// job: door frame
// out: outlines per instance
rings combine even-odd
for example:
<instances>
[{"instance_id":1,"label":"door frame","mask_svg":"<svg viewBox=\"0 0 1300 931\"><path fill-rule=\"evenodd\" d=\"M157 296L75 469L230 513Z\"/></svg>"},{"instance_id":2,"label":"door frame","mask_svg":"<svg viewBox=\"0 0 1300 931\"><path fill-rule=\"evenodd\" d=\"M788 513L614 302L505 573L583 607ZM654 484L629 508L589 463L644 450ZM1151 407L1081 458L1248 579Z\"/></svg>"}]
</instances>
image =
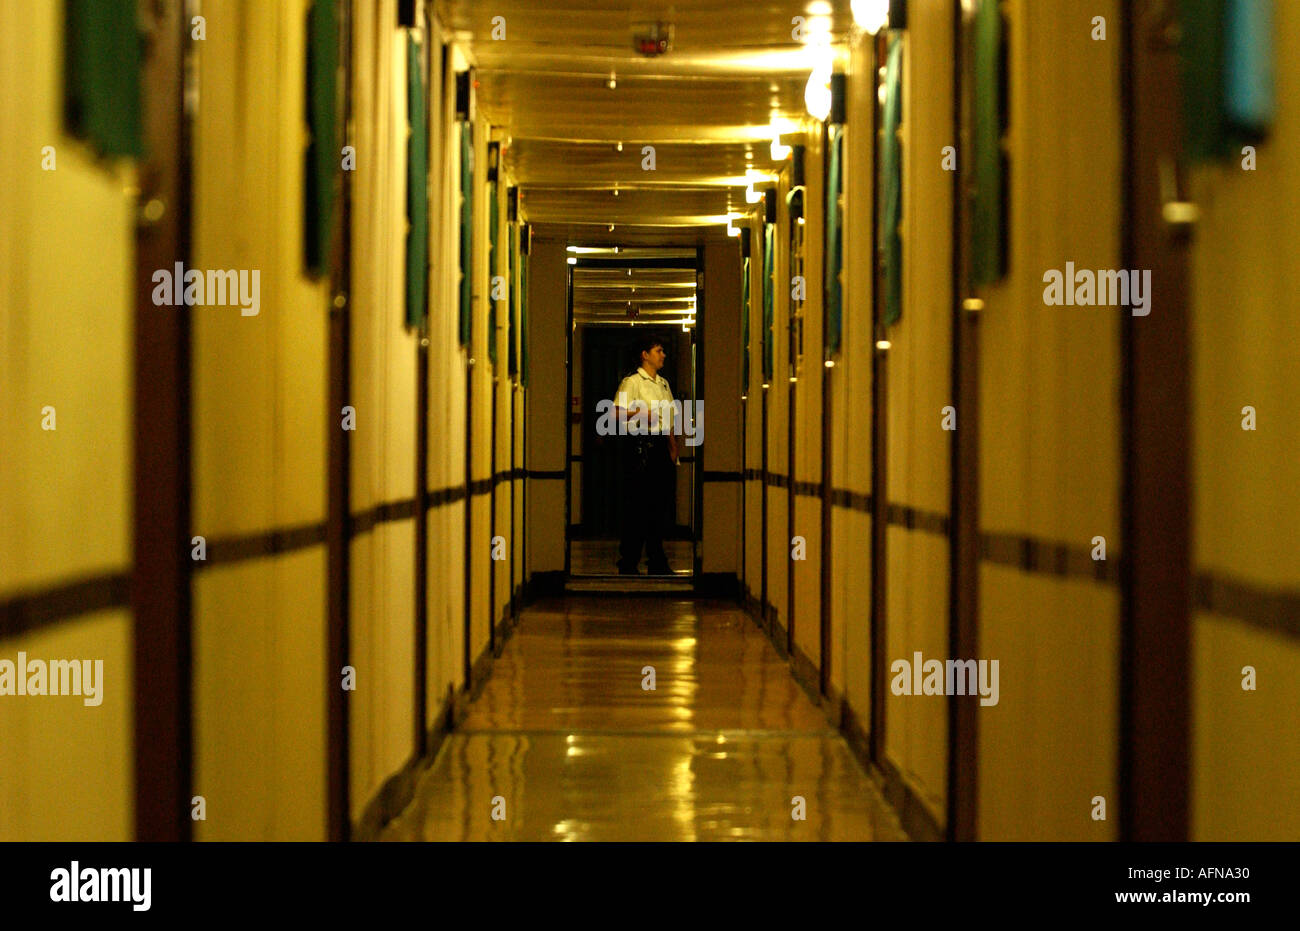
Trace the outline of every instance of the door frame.
<instances>
[{"instance_id":1,"label":"door frame","mask_svg":"<svg viewBox=\"0 0 1300 931\"><path fill-rule=\"evenodd\" d=\"M691 328L689 346L692 359L692 401L700 397L703 377L705 353L703 349L704 287L704 256L702 247L696 246L694 258L599 258L574 256L575 261L566 265L566 389L564 399L565 448L564 577L566 583L573 578L571 557L573 481L572 405L574 364L573 271L582 268L628 268L692 270L696 273L696 325ZM692 571L690 578L694 587L699 588L702 579L703 493L701 482L703 471L702 442L691 455ZM684 577L663 580L669 584L684 581ZM656 581L643 576L643 581Z\"/></svg>"}]
</instances>

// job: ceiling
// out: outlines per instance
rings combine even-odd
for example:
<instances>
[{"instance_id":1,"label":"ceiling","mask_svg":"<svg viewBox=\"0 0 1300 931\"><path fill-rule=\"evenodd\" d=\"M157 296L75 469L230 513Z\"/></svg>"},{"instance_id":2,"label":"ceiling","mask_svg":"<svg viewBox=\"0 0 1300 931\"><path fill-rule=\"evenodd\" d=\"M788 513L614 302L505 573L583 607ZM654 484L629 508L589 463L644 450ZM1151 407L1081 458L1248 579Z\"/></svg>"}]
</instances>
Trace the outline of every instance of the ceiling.
<instances>
[{"instance_id":1,"label":"ceiling","mask_svg":"<svg viewBox=\"0 0 1300 931\"><path fill-rule=\"evenodd\" d=\"M575 324L646 322L661 324L693 325L696 303L696 273L694 268L575 267L573 271L573 315ZM696 257L692 254L683 259L683 265L693 265Z\"/></svg>"},{"instance_id":2,"label":"ceiling","mask_svg":"<svg viewBox=\"0 0 1300 931\"><path fill-rule=\"evenodd\" d=\"M726 236L726 216L752 209L745 201L746 170L771 173L781 168L769 154L774 131L794 132L806 117L803 91L817 54L810 44L794 39L792 17L805 16L813 29L839 44L852 27L849 0L678 0L662 3L601 0L437 0L437 11L476 67L478 109L510 139L502 157L521 189L521 210L539 235L590 244L693 245ZM672 49L660 57L644 58L634 49L634 35L648 34L654 23L672 24ZM654 146L655 171L643 170L644 146ZM493 28L504 25L505 39L492 39Z\"/></svg>"}]
</instances>

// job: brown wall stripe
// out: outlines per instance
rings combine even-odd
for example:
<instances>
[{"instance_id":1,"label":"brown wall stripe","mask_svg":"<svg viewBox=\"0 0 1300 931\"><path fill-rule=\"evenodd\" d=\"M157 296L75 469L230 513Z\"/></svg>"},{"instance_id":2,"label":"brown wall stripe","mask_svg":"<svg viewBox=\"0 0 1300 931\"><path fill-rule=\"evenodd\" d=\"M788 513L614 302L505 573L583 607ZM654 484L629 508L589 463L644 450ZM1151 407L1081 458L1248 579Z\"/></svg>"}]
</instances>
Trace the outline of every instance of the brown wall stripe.
<instances>
[{"instance_id":1,"label":"brown wall stripe","mask_svg":"<svg viewBox=\"0 0 1300 931\"><path fill-rule=\"evenodd\" d=\"M1083 578L1118 585L1121 565L1119 553L1110 552L1105 560L1093 560L1088 546L1047 541L1027 536L1002 533L981 533L980 538L980 554L983 561L1020 569L1027 572L1043 573L1066 577Z\"/></svg>"},{"instance_id":2,"label":"brown wall stripe","mask_svg":"<svg viewBox=\"0 0 1300 931\"><path fill-rule=\"evenodd\" d=\"M214 565L224 565L308 548L324 544L327 539L327 523L322 521L318 523L258 532L231 538L210 540L207 545L207 560L195 562L195 569L208 568Z\"/></svg>"},{"instance_id":3,"label":"brown wall stripe","mask_svg":"<svg viewBox=\"0 0 1300 931\"><path fill-rule=\"evenodd\" d=\"M1205 612L1237 618L1261 629L1294 637L1300 637L1300 592L1271 590L1238 580L1226 578L1210 573L1201 573L1194 579L1193 600L1194 607Z\"/></svg>"},{"instance_id":4,"label":"brown wall stripe","mask_svg":"<svg viewBox=\"0 0 1300 931\"><path fill-rule=\"evenodd\" d=\"M62 583L47 589L11 596L0 601L0 639L14 638L49 625L57 621L108 609L129 607L131 602L131 574L125 571Z\"/></svg>"}]
</instances>

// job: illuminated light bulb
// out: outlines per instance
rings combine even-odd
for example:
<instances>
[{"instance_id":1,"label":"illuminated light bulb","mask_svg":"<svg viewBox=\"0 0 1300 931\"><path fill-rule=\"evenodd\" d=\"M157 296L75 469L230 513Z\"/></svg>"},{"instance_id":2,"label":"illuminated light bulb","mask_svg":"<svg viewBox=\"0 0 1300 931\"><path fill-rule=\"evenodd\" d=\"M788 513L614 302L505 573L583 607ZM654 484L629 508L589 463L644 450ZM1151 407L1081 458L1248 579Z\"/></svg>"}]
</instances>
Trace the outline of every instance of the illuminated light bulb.
<instances>
[{"instance_id":1,"label":"illuminated light bulb","mask_svg":"<svg viewBox=\"0 0 1300 931\"><path fill-rule=\"evenodd\" d=\"M835 364L834 360L831 359L827 359L824 364L826 368L834 368Z\"/></svg>"},{"instance_id":2,"label":"illuminated light bulb","mask_svg":"<svg viewBox=\"0 0 1300 931\"><path fill-rule=\"evenodd\" d=\"M770 149L770 154L773 161L781 161L789 157L793 151L791 146L781 144L779 134L773 137Z\"/></svg>"},{"instance_id":3,"label":"illuminated light bulb","mask_svg":"<svg viewBox=\"0 0 1300 931\"><path fill-rule=\"evenodd\" d=\"M806 86L804 98L807 111L812 117L820 122L824 122L829 116L832 105L832 96L830 86L830 68L824 69L820 66L811 73Z\"/></svg>"},{"instance_id":4,"label":"illuminated light bulb","mask_svg":"<svg viewBox=\"0 0 1300 931\"><path fill-rule=\"evenodd\" d=\"M892 343L888 340L878 340L875 344L876 348L883 351L888 350L892 347Z\"/></svg>"},{"instance_id":5,"label":"illuminated light bulb","mask_svg":"<svg viewBox=\"0 0 1300 931\"><path fill-rule=\"evenodd\" d=\"M611 73L607 83L608 88L612 90L617 87L617 83L615 74Z\"/></svg>"},{"instance_id":6,"label":"illuminated light bulb","mask_svg":"<svg viewBox=\"0 0 1300 931\"><path fill-rule=\"evenodd\" d=\"M567 259L567 263L570 265L576 265L577 261L577 258L572 256Z\"/></svg>"},{"instance_id":7,"label":"illuminated light bulb","mask_svg":"<svg viewBox=\"0 0 1300 931\"><path fill-rule=\"evenodd\" d=\"M620 140L617 144L616 149L619 152L623 151L623 144Z\"/></svg>"},{"instance_id":8,"label":"illuminated light bulb","mask_svg":"<svg viewBox=\"0 0 1300 931\"><path fill-rule=\"evenodd\" d=\"M871 35L875 35L888 25L890 0L851 0L851 10L855 23Z\"/></svg>"}]
</instances>

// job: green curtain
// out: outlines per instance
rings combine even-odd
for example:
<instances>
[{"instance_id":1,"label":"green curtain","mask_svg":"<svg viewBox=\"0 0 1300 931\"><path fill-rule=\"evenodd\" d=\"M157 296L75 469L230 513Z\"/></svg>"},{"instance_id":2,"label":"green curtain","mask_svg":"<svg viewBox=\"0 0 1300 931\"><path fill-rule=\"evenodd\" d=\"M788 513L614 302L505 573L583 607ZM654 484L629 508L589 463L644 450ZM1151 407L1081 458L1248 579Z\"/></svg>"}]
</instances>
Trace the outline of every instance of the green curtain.
<instances>
[{"instance_id":1,"label":"green curtain","mask_svg":"<svg viewBox=\"0 0 1300 931\"><path fill-rule=\"evenodd\" d=\"M428 174L428 138L426 114L426 97L421 68L421 47L412 34L408 36L408 118L410 129L408 144L406 272L406 324L411 327L422 327L427 311L427 286L429 261L427 180Z\"/></svg>"},{"instance_id":2,"label":"green curtain","mask_svg":"<svg viewBox=\"0 0 1300 931\"><path fill-rule=\"evenodd\" d=\"M489 198L489 248L488 271L488 351L490 362L495 366L498 358L497 335L497 302L494 298L493 279L498 270L497 266L499 225L498 182L492 180L489 184L488 194Z\"/></svg>"},{"instance_id":3,"label":"green curtain","mask_svg":"<svg viewBox=\"0 0 1300 931\"><path fill-rule=\"evenodd\" d=\"M460 194L461 198L459 266L460 271L459 306L459 336L461 345L469 347L472 336L472 254L473 160L472 124L463 120L459 125L460 143Z\"/></svg>"},{"instance_id":4,"label":"green curtain","mask_svg":"<svg viewBox=\"0 0 1300 931\"><path fill-rule=\"evenodd\" d=\"M321 275L327 271L330 256L342 154L340 145L337 100L339 53L339 16L337 0L317 0L309 10L307 52L307 114L309 137L304 175L304 266L308 275Z\"/></svg>"},{"instance_id":5,"label":"green curtain","mask_svg":"<svg viewBox=\"0 0 1300 931\"><path fill-rule=\"evenodd\" d=\"M890 37L886 68L886 95L883 120L883 146L880 189L883 196L883 208L880 213L879 237L883 252L884 292L883 323L887 326L895 324L902 316L902 245L900 231L902 219L902 146L898 134L902 116L902 58L903 50L901 36L895 34Z\"/></svg>"},{"instance_id":6,"label":"green curtain","mask_svg":"<svg viewBox=\"0 0 1300 931\"><path fill-rule=\"evenodd\" d=\"M518 373L518 354L517 350L519 298L518 278L519 274L518 255L518 224L510 224L508 233L509 243L509 271L508 278L510 285L508 336L508 375L513 378Z\"/></svg>"},{"instance_id":7,"label":"green curtain","mask_svg":"<svg viewBox=\"0 0 1300 931\"><path fill-rule=\"evenodd\" d=\"M1005 269L1003 215L1003 160L1001 146L1003 100L1002 23L997 0L981 0L974 22L974 132L972 166L974 190L971 206L971 271L973 284L988 285L1001 278Z\"/></svg>"},{"instance_id":8,"label":"green curtain","mask_svg":"<svg viewBox=\"0 0 1300 931\"><path fill-rule=\"evenodd\" d=\"M140 157L144 154L141 97L142 39L137 29L137 0L65 0L64 62L65 66L64 111L65 126L70 135L86 140L100 155ZM9 28L22 28L12 22Z\"/></svg>"},{"instance_id":9,"label":"green curtain","mask_svg":"<svg viewBox=\"0 0 1300 931\"><path fill-rule=\"evenodd\" d=\"M1181 76L1184 132L1187 152L1194 161L1239 157L1241 146L1264 140L1274 117L1273 28L1272 0L1179 0Z\"/></svg>"},{"instance_id":10,"label":"green curtain","mask_svg":"<svg viewBox=\"0 0 1300 931\"><path fill-rule=\"evenodd\" d=\"M747 394L749 389L750 351L751 275L751 260L748 256L743 261L742 302L742 345L743 349L742 360L742 394Z\"/></svg>"},{"instance_id":11,"label":"green curtain","mask_svg":"<svg viewBox=\"0 0 1300 931\"><path fill-rule=\"evenodd\" d=\"M764 239L763 272L763 321L764 329L763 352L763 383L770 383L774 367L774 267L775 226L771 224L765 224Z\"/></svg>"},{"instance_id":12,"label":"green curtain","mask_svg":"<svg viewBox=\"0 0 1300 931\"><path fill-rule=\"evenodd\" d=\"M825 329L826 335L825 358L829 359L840 350L842 326L842 293L841 274L843 261L842 244L842 213L840 207L840 199L842 188L842 174L843 126L835 123L829 127L829 168L826 195L825 299Z\"/></svg>"},{"instance_id":13,"label":"green curtain","mask_svg":"<svg viewBox=\"0 0 1300 931\"><path fill-rule=\"evenodd\" d=\"M529 349L528 306L529 300L528 277L530 257L527 253L521 253L520 276L520 380L521 386L527 387L529 378Z\"/></svg>"}]
</instances>

